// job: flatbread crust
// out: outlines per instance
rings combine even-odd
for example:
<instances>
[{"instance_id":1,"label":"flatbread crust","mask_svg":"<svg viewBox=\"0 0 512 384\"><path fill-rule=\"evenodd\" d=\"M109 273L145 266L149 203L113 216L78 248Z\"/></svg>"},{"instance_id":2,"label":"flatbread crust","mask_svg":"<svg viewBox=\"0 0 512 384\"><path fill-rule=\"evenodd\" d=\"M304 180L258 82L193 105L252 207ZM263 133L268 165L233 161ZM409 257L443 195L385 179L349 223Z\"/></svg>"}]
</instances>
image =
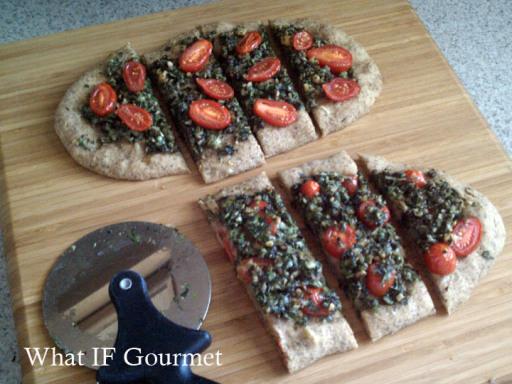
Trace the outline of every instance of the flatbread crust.
<instances>
[{"instance_id":1,"label":"flatbread crust","mask_svg":"<svg viewBox=\"0 0 512 384\"><path fill-rule=\"evenodd\" d=\"M271 157L304 145L317 139L318 137L313 123L308 113L307 113L304 108L298 111L298 118L296 122L286 127L275 127L263 122L263 127L254 131L260 145L266 157ZM226 22L208 24L201 27L201 30L205 33L209 33L213 32L219 34L225 32L229 32L240 26L244 27L247 31L257 30L265 25L259 21L234 24ZM219 52L221 48L217 38L214 44L214 51Z\"/></svg>"},{"instance_id":2,"label":"flatbread crust","mask_svg":"<svg viewBox=\"0 0 512 384\"><path fill-rule=\"evenodd\" d=\"M462 197L465 203L464 214L477 217L482 224L482 237L479 248L465 258L458 258L458 264L454 273L446 276L430 275L436 287L444 306L449 314L455 311L457 307L468 300L473 290L482 278L486 275L498 256L502 251L505 243L506 233L503 221L495 206L482 194L470 186L457 181L445 173L436 170ZM386 169L397 172L412 168L408 165L392 163L379 156L359 155L369 172L381 172ZM401 216L396 206L390 204L395 215ZM490 252L490 258L485 258L481 256L484 251ZM425 167L411 167L426 171Z\"/></svg>"},{"instance_id":3,"label":"flatbread crust","mask_svg":"<svg viewBox=\"0 0 512 384\"><path fill-rule=\"evenodd\" d=\"M407 304L381 305L375 309L361 311L361 316L366 330L372 341L375 341L386 335L392 334L428 316L435 314L435 308L424 283L420 279L414 284L407 287L410 295ZM280 181L289 193L294 185L302 180L304 176L311 176L323 172L335 172L342 175L349 176L357 175L357 165L353 160L344 150L325 159L312 161L279 173ZM326 257L333 271L339 280L341 277L337 261L332 258Z\"/></svg>"},{"instance_id":4,"label":"flatbread crust","mask_svg":"<svg viewBox=\"0 0 512 384\"><path fill-rule=\"evenodd\" d=\"M267 315L262 312L258 311L267 328L275 339L285 362L288 371L292 373L309 365L324 356L338 352L348 351L357 347L357 343L350 327L341 313L336 313L332 322L312 321L303 327L296 327L293 322ZM269 188L273 188L267 176L264 172L257 176L239 184L224 189L214 195L207 196L203 199L199 200L199 204L205 212L214 231L219 224L218 219L219 206L216 201L223 197L240 194L252 194ZM255 306L259 309L250 286L246 285L247 292L253 301Z\"/></svg>"},{"instance_id":5,"label":"flatbread crust","mask_svg":"<svg viewBox=\"0 0 512 384\"><path fill-rule=\"evenodd\" d=\"M246 141L242 141L235 144L233 140L232 144L236 150L234 154L229 156L219 156L214 150L206 149L196 161L200 173L205 183L212 183L257 167L263 165L265 161L263 153L254 136L250 135ZM183 47L178 43L185 38L193 36L197 38L201 37L201 32L197 27L193 30L179 34L168 41L160 50L143 55L143 60L149 65L163 56L167 56L171 59L178 59L183 51Z\"/></svg>"},{"instance_id":6,"label":"flatbread crust","mask_svg":"<svg viewBox=\"0 0 512 384\"><path fill-rule=\"evenodd\" d=\"M316 124L320 129L322 136L341 130L368 112L381 92L383 86L381 74L375 62L368 54L365 49L350 36L344 32L341 28L327 24L320 23L309 19L277 19L269 21L271 25L279 26L292 25L308 30L314 35L320 36L331 44L339 45L347 49L351 52L353 59L353 72L361 88L361 90L358 96L345 102L334 102L330 101L325 98L319 101L320 105L316 107L311 111Z\"/></svg>"},{"instance_id":7,"label":"flatbread crust","mask_svg":"<svg viewBox=\"0 0 512 384\"><path fill-rule=\"evenodd\" d=\"M101 134L99 130L88 122L82 117L81 109L87 102L90 91L95 85L106 80L102 72L104 65L100 65L81 76L67 91L57 109L55 116L55 130L67 151L75 161L84 167L98 173L112 178L132 180L145 180L170 175L188 173L189 169L182 155L179 151L170 154L166 153L146 154L143 143L133 143L123 142L98 145L97 140ZM130 57L135 51L128 45L118 51ZM85 148L79 145L80 141L85 139L88 144Z\"/></svg>"}]
</instances>

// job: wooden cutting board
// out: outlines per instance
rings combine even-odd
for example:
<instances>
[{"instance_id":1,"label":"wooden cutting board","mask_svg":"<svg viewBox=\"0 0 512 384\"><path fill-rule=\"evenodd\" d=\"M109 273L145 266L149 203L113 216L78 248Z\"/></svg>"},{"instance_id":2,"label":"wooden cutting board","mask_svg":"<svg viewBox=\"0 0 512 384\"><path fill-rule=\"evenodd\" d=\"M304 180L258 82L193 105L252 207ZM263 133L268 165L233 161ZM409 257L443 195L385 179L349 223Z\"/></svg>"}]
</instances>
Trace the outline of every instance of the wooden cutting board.
<instances>
[{"instance_id":1,"label":"wooden cutting board","mask_svg":"<svg viewBox=\"0 0 512 384\"><path fill-rule=\"evenodd\" d=\"M272 177L280 170L316 158L327 156L342 148L352 153L363 152L383 155L394 161L414 162L442 168L488 195L505 219L508 233L512 233L512 178L511 163L407 2L397 1L257 1L229 1L148 16L0 46L0 134L2 158L3 206L2 215L20 348L53 346L43 325L40 306L43 282L54 261L67 246L86 233L104 225L120 221L145 220L173 225L194 241L205 255L213 280L213 301L205 326L213 335L212 351L220 350L223 354L221 367L200 368L196 372L225 383L296 383L485 383L494 377L498 383L512 382L512 250L509 239L504 252L468 302L449 318L444 312L373 344L369 342L350 305L345 305L345 313L361 345L358 350L329 357L294 375L286 373L273 342L264 329L196 203L197 199L224 186L257 174L259 169L211 186L204 185L194 167L192 174L144 182L117 181L93 174L77 165L66 153L53 130L53 114L67 87L85 71L128 40L142 53L158 47L168 38L197 24L223 20L250 20L280 16L295 17L305 16L339 25L366 47L379 66L384 78L384 90L370 114L343 131L286 154L270 159L263 169ZM84 368L31 367L22 349L24 383L94 383L94 372Z\"/></svg>"}]
</instances>

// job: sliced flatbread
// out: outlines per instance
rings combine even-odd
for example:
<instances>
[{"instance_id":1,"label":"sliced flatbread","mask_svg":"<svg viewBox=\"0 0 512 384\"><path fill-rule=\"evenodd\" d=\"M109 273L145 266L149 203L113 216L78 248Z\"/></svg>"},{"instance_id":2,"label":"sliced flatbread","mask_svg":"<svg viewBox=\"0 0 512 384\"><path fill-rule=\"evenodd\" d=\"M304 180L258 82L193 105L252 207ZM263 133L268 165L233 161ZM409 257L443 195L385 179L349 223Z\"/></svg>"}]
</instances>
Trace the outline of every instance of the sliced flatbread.
<instances>
[{"instance_id":1,"label":"sliced flatbread","mask_svg":"<svg viewBox=\"0 0 512 384\"><path fill-rule=\"evenodd\" d=\"M110 143L102 143L103 134L100 129L85 119L81 109L88 104L90 92L97 84L107 81L104 63L81 76L67 91L57 109L55 117L55 130L66 149L73 159L81 165L97 173L114 178L133 180L142 180L189 172L186 162L178 149L171 153L147 153L144 142L131 143L123 139ZM113 54L125 60L138 56L131 47L128 45ZM171 130L168 135L173 135Z\"/></svg>"}]
</instances>

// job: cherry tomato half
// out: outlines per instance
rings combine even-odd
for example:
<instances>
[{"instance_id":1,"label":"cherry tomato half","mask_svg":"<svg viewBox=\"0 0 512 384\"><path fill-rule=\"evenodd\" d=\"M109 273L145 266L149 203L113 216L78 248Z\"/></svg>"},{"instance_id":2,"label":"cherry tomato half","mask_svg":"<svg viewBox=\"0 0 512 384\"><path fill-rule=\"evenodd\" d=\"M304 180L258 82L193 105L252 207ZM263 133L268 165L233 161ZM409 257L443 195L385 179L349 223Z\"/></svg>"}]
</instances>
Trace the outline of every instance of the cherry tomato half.
<instances>
[{"instance_id":1,"label":"cherry tomato half","mask_svg":"<svg viewBox=\"0 0 512 384\"><path fill-rule=\"evenodd\" d=\"M390 212L387 206L383 206L381 209L376 209L376 202L373 200L366 200L361 203L358 208L357 213L358 218L369 228L373 229L390 221Z\"/></svg>"},{"instance_id":2,"label":"cherry tomato half","mask_svg":"<svg viewBox=\"0 0 512 384\"><path fill-rule=\"evenodd\" d=\"M331 257L338 259L342 257L344 253L354 246L356 242L356 234L354 230L351 226L347 224L344 230L340 227L331 227L324 231L324 232L321 236L321 242L324 249Z\"/></svg>"},{"instance_id":3,"label":"cherry tomato half","mask_svg":"<svg viewBox=\"0 0 512 384\"><path fill-rule=\"evenodd\" d=\"M378 266L375 264L371 264L367 270L366 281L366 285L369 291L373 296L377 297L381 297L385 295L393 285L395 281L395 272L391 273L391 274L385 282L383 279L383 277L378 270Z\"/></svg>"},{"instance_id":4,"label":"cherry tomato half","mask_svg":"<svg viewBox=\"0 0 512 384\"><path fill-rule=\"evenodd\" d=\"M93 90L90 96L89 103L90 108L96 115L101 116L105 116L111 113L115 110L117 99L117 95L114 89L106 81L97 85Z\"/></svg>"},{"instance_id":5,"label":"cherry tomato half","mask_svg":"<svg viewBox=\"0 0 512 384\"><path fill-rule=\"evenodd\" d=\"M247 74L244 76L247 81L256 82L260 82L265 81L271 78L276 75L279 71L281 67L281 63L279 59L275 57L267 57L258 62L249 68Z\"/></svg>"},{"instance_id":6,"label":"cherry tomato half","mask_svg":"<svg viewBox=\"0 0 512 384\"><path fill-rule=\"evenodd\" d=\"M215 101L206 99L199 99L201 100L196 100L191 103L189 109L189 116L192 121L198 125L206 129L218 130L222 130L231 124L231 115L228 109L224 106Z\"/></svg>"},{"instance_id":7,"label":"cherry tomato half","mask_svg":"<svg viewBox=\"0 0 512 384\"><path fill-rule=\"evenodd\" d=\"M456 270L457 260L456 255L454 251L448 244L444 243L436 243L432 245L424 255L424 259L428 269L432 273L440 275L447 275L452 273Z\"/></svg>"},{"instance_id":8,"label":"cherry tomato half","mask_svg":"<svg viewBox=\"0 0 512 384\"><path fill-rule=\"evenodd\" d=\"M298 51L306 50L312 47L314 40L313 36L308 32L306 31L301 31L295 33L292 40L293 48Z\"/></svg>"},{"instance_id":9,"label":"cherry tomato half","mask_svg":"<svg viewBox=\"0 0 512 384\"><path fill-rule=\"evenodd\" d=\"M329 315L329 309L322 306L323 301L322 296L322 289L317 287L308 287L305 293L305 298L311 301L312 306L306 306L302 308L303 313L308 316L315 317L324 317Z\"/></svg>"},{"instance_id":10,"label":"cherry tomato half","mask_svg":"<svg viewBox=\"0 0 512 384\"><path fill-rule=\"evenodd\" d=\"M222 245L230 262L234 263L236 259L237 253L236 249L229 237L227 229L224 226L220 225L216 231L217 238L218 240Z\"/></svg>"},{"instance_id":11,"label":"cherry tomato half","mask_svg":"<svg viewBox=\"0 0 512 384\"><path fill-rule=\"evenodd\" d=\"M243 55L251 52L255 49L260 45L262 41L262 37L260 33L256 31L252 31L246 33L244 37L239 41L236 47L236 51L239 55Z\"/></svg>"},{"instance_id":12,"label":"cherry tomato half","mask_svg":"<svg viewBox=\"0 0 512 384\"><path fill-rule=\"evenodd\" d=\"M264 267L273 265L274 261L270 259L261 258L257 257L252 257L254 258L243 259L237 267L237 274L240 280L241 280L246 284L250 284L252 281L252 277L249 269L250 269L251 264L256 265L260 267Z\"/></svg>"},{"instance_id":13,"label":"cherry tomato half","mask_svg":"<svg viewBox=\"0 0 512 384\"><path fill-rule=\"evenodd\" d=\"M215 79L196 78L196 82L204 93L208 96L215 99L222 100L227 100L233 98L234 94L234 90L230 85L223 81Z\"/></svg>"},{"instance_id":14,"label":"cherry tomato half","mask_svg":"<svg viewBox=\"0 0 512 384\"><path fill-rule=\"evenodd\" d=\"M308 59L316 59L321 66L328 66L333 73L337 74L346 71L351 68L352 64L352 57L351 52L346 49L342 47L334 45L326 45L316 48L311 48L306 52Z\"/></svg>"},{"instance_id":15,"label":"cherry tomato half","mask_svg":"<svg viewBox=\"0 0 512 384\"><path fill-rule=\"evenodd\" d=\"M212 43L205 39L200 39L195 42L184 50L179 59L179 67L182 71L187 72L197 72L203 69L211 55L213 48Z\"/></svg>"},{"instance_id":16,"label":"cherry tomato half","mask_svg":"<svg viewBox=\"0 0 512 384\"><path fill-rule=\"evenodd\" d=\"M123 78L126 85L128 89L132 92L139 92L143 90L145 86L146 73L146 69L144 65L137 61L132 60L126 63L123 68Z\"/></svg>"},{"instance_id":17,"label":"cherry tomato half","mask_svg":"<svg viewBox=\"0 0 512 384\"><path fill-rule=\"evenodd\" d=\"M295 122L298 117L297 111L293 105L286 102L266 99L256 99L256 100L253 106L253 112L265 122L276 127L285 127Z\"/></svg>"},{"instance_id":18,"label":"cherry tomato half","mask_svg":"<svg viewBox=\"0 0 512 384\"><path fill-rule=\"evenodd\" d=\"M300 189L301 193L308 198L312 198L320 193L320 185L314 180L310 179L303 183Z\"/></svg>"},{"instance_id":19,"label":"cherry tomato half","mask_svg":"<svg viewBox=\"0 0 512 384\"><path fill-rule=\"evenodd\" d=\"M451 247L457 256L462 257L468 256L470 254L477 248L480 242L482 234L482 226L480 220L475 217L469 217L459 220L456 224L452 233L452 240Z\"/></svg>"},{"instance_id":20,"label":"cherry tomato half","mask_svg":"<svg viewBox=\"0 0 512 384\"><path fill-rule=\"evenodd\" d=\"M137 131L144 131L150 128L153 123L153 119L151 113L144 109L133 104L121 104L116 111L116 114L127 127L132 130Z\"/></svg>"},{"instance_id":21,"label":"cherry tomato half","mask_svg":"<svg viewBox=\"0 0 512 384\"><path fill-rule=\"evenodd\" d=\"M329 99L335 101L339 102L348 100L358 95L360 91L360 86L356 81L339 77L337 77L329 82L322 85L324 92Z\"/></svg>"},{"instance_id":22,"label":"cherry tomato half","mask_svg":"<svg viewBox=\"0 0 512 384\"><path fill-rule=\"evenodd\" d=\"M350 196L354 196L357 191L358 187L358 180L357 176L352 176L344 179L342 182L343 187L345 188Z\"/></svg>"},{"instance_id":23,"label":"cherry tomato half","mask_svg":"<svg viewBox=\"0 0 512 384\"><path fill-rule=\"evenodd\" d=\"M418 170L411 169L404 171L407 180L411 183L416 185L417 188L423 188L427 183L425 176L422 171Z\"/></svg>"}]
</instances>

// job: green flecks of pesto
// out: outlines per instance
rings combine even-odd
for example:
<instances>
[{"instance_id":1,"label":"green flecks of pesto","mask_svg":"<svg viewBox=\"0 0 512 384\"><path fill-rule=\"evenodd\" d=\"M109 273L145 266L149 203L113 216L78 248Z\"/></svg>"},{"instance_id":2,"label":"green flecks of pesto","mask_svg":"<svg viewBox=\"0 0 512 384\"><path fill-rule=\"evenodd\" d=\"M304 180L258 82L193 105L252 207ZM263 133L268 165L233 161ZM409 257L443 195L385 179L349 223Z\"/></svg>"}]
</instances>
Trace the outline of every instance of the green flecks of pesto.
<instances>
[{"instance_id":1,"label":"green flecks of pesto","mask_svg":"<svg viewBox=\"0 0 512 384\"><path fill-rule=\"evenodd\" d=\"M128 237L132 242L136 244L140 244L142 239L141 238L140 234L138 233L133 229L131 229L128 233Z\"/></svg>"},{"instance_id":2,"label":"green flecks of pesto","mask_svg":"<svg viewBox=\"0 0 512 384\"><path fill-rule=\"evenodd\" d=\"M95 149L96 147L96 142L87 135L85 134L81 134L74 142L74 144L79 147L85 150L90 151Z\"/></svg>"},{"instance_id":3,"label":"green flecks of pesto","mask_svg":"<svg viewBox=\"0 0 512 384\"><path fill-rule=\"evenodd\" d=\"M332 226L341 227L349 225L356 231L356 244L345 253L338 263L342 277L342 284L347 296L351 298L358 309L362 310L376 307L381 304L387 304L406 303L408 299L407 285L417 279L417 275L411 266L405 263L401 250L400 240L393 226L389 224L379 225L373 230L366 227L356 216L357 209L361 203L367 200L374 200L378 208L385 204L381 196L376 195L370 190L367 180L359 173L358 178L358 188L356 194L351 196L343 185L344 177L338 174L322 172L304 179L292 187L293 202L303 216L308 227L320 238L324 230ZM378 267L378 271L385 282L394 272L395 276L395 282L388 292L381 299L371 295L366 286L366 276L368 268L374 262ZM311 199L301 193L301 185L308 179L314 179L320 186L320 193Z\"/></svg>"},{"instance_id":4,"label":"green flecks of pesto","mask_svg":"<svg viewBox=\"0 0 512 384\"><path fill-rule=\"evenodd\" d=\"M335 312L341 308L341 304L335 292L327 287L320 263L309 255L305 242L297 226L287 211L280 196L271 189L251 195L241 195L226 197L219 201L220 210L219 219L226 229L229 237L237 251L237 265L245 259L256 258L268 259L272 261L272 265L260 266L254 263L250 264L248 271L256 300L265 313L292 320L299 325L306 324L311 318L304 313L304 308L316 309L306 292L314 286L322 289L322 305L328 312L324 319L330 322ZM277 223L277 232L269 231L269 222Z\"/></svg>"},{"instance_id":5,"label":"green flecks of pesto","mask_svg":"<svg viewBox=\"0 0 512 384\"><path fill-rule=\"evenodd\" d=\"M487 250L483 250L485 251L481 252L481 257L485 259L486 260L493 260L494 258L491 253Z\"/></svg>"}]
</instances>

